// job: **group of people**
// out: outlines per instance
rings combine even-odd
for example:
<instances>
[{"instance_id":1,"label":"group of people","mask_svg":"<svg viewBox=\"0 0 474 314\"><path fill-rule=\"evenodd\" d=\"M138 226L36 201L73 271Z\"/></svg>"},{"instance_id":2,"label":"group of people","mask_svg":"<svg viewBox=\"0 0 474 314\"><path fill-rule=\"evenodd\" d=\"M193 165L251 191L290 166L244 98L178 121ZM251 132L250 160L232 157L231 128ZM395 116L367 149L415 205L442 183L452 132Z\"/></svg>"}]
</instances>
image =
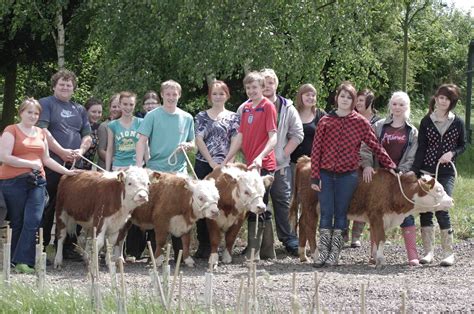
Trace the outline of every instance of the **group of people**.
<instances>
[{"instance_id":1,"label":"group of people","mask_svg":"<svg viewBox=\"0 0 474 314\"><path fill-rule=\"evenodd\" d=\"M182 93L180 84L172 80L162 82L159 94L153 91L146 93L143 100L143 111L135 113L137 95L127 90L114 95L109 100L109 118L101 123L103 103L93 97L83 106L71 101L78 80L72 71L61 70L52 76L53 95L39 100L28 98L19 107L20 122L6 128L0 140L0 187L6 203L12 232L12 262L18 272L33 273L36 233L39 227L44 228L44 245L50 244L55 210L55 198L60 176L78 174L72 167L91 170L92 166L87 160L98 160L97 170L119 170L134 165L164 172L187 173L185 153L197 149L194 167L197 178L202 179L216 167L233 161L240 150L248 167L259 171L261 175L273 174L275 180L263 198L266 205L271 197L273 209L258 216L250 214L248 218L248 244L245 253L248 259L253 248L257 259L275 259L273 220L274 215L277 236L289 255L298 256L298 240L288 221L294 169L298 158L304 155L311 156L312 168L312 182L308 182L319 196L321 210L319 256L314 266L337 265L348 228L347 210L358 181L358 168L363 167L363 181L370 182L374 169L381 166L399 171L434 174L437 163L441 163L438 179L451 196L454 184L454 171L450 163L465 150L466 142L463 121L452 112L459 98L459 88L450 84L440 86L430 103L429 112L421 122L419 132L410 122L410 99L405 92L395 92L389 101L389 117L380 120L373 108L374 94L368 90L357 91L351 83L345 81L337 88L334 109L327 113L317 106L317 90L312 84L304 84L299 89L294 102L278 94L278 77L271 68L246 74L243 82L248 99L234 112L225 109L231 93L225 82L217 80L210 84L208 94L210 108L197 114L195 118L177 106ZM409 217L401 224L410 265L433 262L433 213L421 214L422 236L425 256L420 260L416 250L415 217ZM130 229L126 243L126 255L140 258L147 239L154 240L153 231L142 231L137 227ZM452 239L453 235L448 212L437 212L445 255L442 265L453 265ZM194 257L207 258L210 254L210 243L205 220L197 221L198 248ZM353 221L351 246L358 247L364 223ZM74 251L72 238L65 242L64 258L79 258ZM175 255L181 247L181 239L171 237Z\"/></svg>"}]
</instances>

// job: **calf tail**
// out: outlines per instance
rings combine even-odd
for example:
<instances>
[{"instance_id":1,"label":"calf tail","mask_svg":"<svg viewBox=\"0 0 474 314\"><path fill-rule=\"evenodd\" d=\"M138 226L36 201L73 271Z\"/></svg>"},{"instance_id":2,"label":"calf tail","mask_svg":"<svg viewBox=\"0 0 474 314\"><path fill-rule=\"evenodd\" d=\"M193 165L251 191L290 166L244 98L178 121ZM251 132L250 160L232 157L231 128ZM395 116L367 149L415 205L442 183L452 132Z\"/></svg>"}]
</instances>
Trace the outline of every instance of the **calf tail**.
<instances>
[{"instance_id":1,"label":"calf tail","mask_svg":"<svg viewBox=\"0 0 474 314\"><path fill-rule=\"evenodd\" d=\"M298 225L298 211L299 205L298 184L298 168L295 172L295 176L293 184L293 195L289 211L289 217L288 217L290 225L293 231L296 233Z\"/></svg>"}]
</instances>

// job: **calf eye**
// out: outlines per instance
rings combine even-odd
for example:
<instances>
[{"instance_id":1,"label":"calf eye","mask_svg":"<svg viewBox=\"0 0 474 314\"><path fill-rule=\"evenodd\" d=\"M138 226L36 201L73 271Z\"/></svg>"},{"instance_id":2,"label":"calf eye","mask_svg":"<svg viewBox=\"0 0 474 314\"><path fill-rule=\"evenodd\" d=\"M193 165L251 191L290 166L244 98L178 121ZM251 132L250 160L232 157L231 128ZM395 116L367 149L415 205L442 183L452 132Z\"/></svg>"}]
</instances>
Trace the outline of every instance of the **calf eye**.
<instances>
[{"instance_id":1,"label":"calf eye","mask_svg":"<svg viewBox=\"0 0 474 314\"><path fill-rule=\"evenodd\" d=\"M204 201L204 198L201 196L200 196L198 198L200 201Z\"/></svg>"},{"instance_id":2,"label":"calf eye","mask_svg":"<svg viewBox=\"0 0 474 314\"><path fill-rule=\"evenodd\" d=\"M250 196L251 195L249 191L247 189L244 194L248 196Z\"/></svg>"},{"instance_id":3,"label":"calf eye","mask_svg":"<svg viewBox=\"0 0 474 314\"><path fill-rule=\"evenodd\" d=\"M133 184L130 182L127 184L130 186Z\"/></svg>"}]
</instances>

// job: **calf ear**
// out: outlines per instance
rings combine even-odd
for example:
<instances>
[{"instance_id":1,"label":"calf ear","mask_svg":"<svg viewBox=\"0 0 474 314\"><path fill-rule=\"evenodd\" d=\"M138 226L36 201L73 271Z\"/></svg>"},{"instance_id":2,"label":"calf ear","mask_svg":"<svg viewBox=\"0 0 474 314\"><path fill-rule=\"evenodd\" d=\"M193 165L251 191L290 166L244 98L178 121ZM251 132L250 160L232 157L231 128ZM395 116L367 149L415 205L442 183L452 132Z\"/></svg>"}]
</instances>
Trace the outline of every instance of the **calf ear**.
<instances>
[{"instance_id":1,"label":"calf ear","mask_svg":"<svg viewBox=\"0 0 474 314\"><path fill-rule=\"evenodd\" d=\"M161 176L161 173L160 172L152 171L153 172L149 173L149 176L151 183L157 182Z\"/></svg>"},{"instance_id":2,"label":"calf ear","mask_svg":"<svg viewBox=\"0 0 474 314\"><path fill-rule=\"evenodd\" d=\"M409 172L402 174L402 177L403 181L413 183L417 181L418 180L415 173L413 171L409 171Z\"/></svg>"},{"instance_id":3,"label":"calf ear","mask_svg":"<svg viewBox=\"0 0 474 314\"><path fill-rule=\"evenodd\" d=\"M274 177L270 175L265 175L267 176L262 177L264 184L265 188L268 189L272 184L274 180Z\"/></svg>"},{"instance_id":4,"label":"calf ear","mask_svg":"<svg viewBox=\"0 0 474 314\"><path fill-rule=\"evenodd\" d=\"M126 176L124 171L120 171L117 175L117 180L120 182L125 182L125 178Z\"/></svg>"},{"instance_id":5,"label":"calf ear","mask_svg":"<svg viewBox=\"0 0 474 314\"><path fill-rule=\"evenodd\" d=\"M185 188L192 192L192 190L193 192L196 185L195 181L192 178L188 177L185 180Z\"/></svg>"},{"instance_id":6,"label":"calf ear","mask_svg":"<svg viewBox=\"0 0 474 314\"><path fill-rule=\"evenodd\" d=\"M430 180L426 183L429 188L430 189L431 189L435 186L436 182L435 178L431 178L431 180Z\"/></svg>"},{"instance_id":7,"label":"calf ear","mask_svg":"<svg viewBox=\"0 0 474 314\"><path fill-rule=\"evenodd\" d=\"M235 184L236 184L237 180L237 179L232 176L231 175L227 173L223 173L223 175L222 176L225 182L229 182Z\"/></svg>"}]
</instances>

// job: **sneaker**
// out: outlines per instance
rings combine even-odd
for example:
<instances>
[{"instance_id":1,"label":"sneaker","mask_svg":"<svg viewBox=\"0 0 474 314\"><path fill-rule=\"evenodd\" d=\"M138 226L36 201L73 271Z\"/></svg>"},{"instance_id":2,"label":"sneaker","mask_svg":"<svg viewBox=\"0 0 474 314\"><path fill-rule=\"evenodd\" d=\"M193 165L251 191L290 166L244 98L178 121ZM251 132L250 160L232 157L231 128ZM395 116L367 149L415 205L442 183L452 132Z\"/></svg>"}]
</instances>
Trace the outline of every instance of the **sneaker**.
<instances>
[{"instance_id":1,"label":"sneaker","mask_svg":"<svg viewBox=\"0 0 474 314\"><path fill-rule=\"evenodd\" d=\"M360 240L356 240L356 241L351 242L351 248L357 248L361 247L361 243Z\"/></svg>"},{"instance_id":2,"label":"sneaker","mask_svg":"<svg viewBox=\"0 0 474 314\"><path fill-rule=\"evenodd\" d=\"M285 248L288 253L293 256L297 257L299 256L298 251L298 247L296 246L286 246Z\"/></svg>"},{"instance_id":3,"label":"sneaker","mask_svg":"<svg viewBox=\"0 0 474 314\"><path fill-rule=\"evenodd\" d=\"M33 274L35 273L35 269L31 267L26 264L20 264L22 263L16 264L15 269L15 270L17 273L26 274Z\"/></svg>"}]
</instances>

